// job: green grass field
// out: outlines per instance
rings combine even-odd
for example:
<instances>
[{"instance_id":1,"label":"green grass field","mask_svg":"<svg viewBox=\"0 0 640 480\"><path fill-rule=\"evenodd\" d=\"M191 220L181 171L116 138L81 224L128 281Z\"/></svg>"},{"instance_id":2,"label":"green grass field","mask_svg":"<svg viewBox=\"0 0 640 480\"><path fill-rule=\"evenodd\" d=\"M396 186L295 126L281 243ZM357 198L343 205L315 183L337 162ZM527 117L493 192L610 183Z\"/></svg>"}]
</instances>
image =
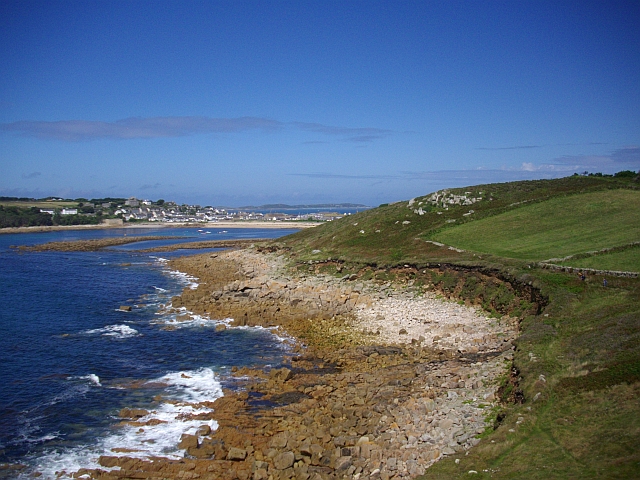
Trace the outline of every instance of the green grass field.
<instances>
[{"instance_id":1,"label":"green grass field","mask_svg":"<svg viewBox=\"0 0 640 480\"><path fill-rule=\"evenodd\" d=\"M78 203L76 202L54 201L35 201L31 202L27 201L1 201L0 205L5 206L10 206L22 208L29 208L34 207L44 209L67 208L73 208L77 207Z\"/></svg>"},{"instance_id":2,"label":"green grass field","mask_svg":"<svg viewBox=\"0 0 640 480\"><path fill-rule=\"evenodd\" d=\"M564 262L559 262L559 264L569 266L583 268L591 268L601 270L625 271L640 272L640 247L633 247L625 250L592 256L591 257L568 260Z\"/></svg>"},{"instance_id":3,"label":"green grass field","mask_svg":"<svg viewBox=\"0 0 640 480\"><path fill-rule=\"evenodd\" d=\"M431 239L463 249L523 260L541 260L564 257L569 255L621 245L640 240L640 192L620 189L552 198L546 201L525 206L494 216L448 228L431 236Z\"/></svg>"}]
</instances>

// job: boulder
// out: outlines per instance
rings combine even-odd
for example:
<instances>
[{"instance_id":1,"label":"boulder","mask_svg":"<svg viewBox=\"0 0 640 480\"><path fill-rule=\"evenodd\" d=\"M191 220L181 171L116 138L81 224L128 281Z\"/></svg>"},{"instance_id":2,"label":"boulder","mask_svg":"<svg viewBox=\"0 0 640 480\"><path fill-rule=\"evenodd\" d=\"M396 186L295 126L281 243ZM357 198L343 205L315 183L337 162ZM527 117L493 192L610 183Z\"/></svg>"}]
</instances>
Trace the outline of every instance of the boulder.
<instances>
[{"instance_id":1,"label":"boulder","mask_svg":"<svg viewBox=\"0 0 640 480\"><path fill-rule=\"evenodd\" d=\"M274 459L273 462L274 467L278 470L284 470L292 466L295 460L295 456L293 452L289 451L278 454Z\"/></svg>"},{"instance_id":2,"label":"boulder","mask_svg":"<svg viewBox=\"0 0 640 480\"><path fill-rule=\"evenodd\" d=\"M123 418L136 419L143 417L150 413L146 410L142 409L128 408L122 408L119 413L119 417Z\"/></svg>"},{"instance_id":3,"label":"boulder","mask_svg":"<svg viewBox=\"0 0 640 480\"><path fill-rule=\"evenodd\" d=\"M183 434L182 433L181 439L178 445L178 448L182 449L197 448L199 444L197 435Z\"/></svg>"},{"instance_id":4,"label":"boulder","mask_svg":"<svg viewBox=\"0 0 640 480\"><path fill-rule=\"evenodd\" d=\"M231 447L228 452L227 455L227 460L236 461L240 461L244 460L247 456L247 452L246 450L235 447Z\"/></svg>"},{"instance_id":5,"label":"boulder","mask_svg":"<svg viewBox=\"0 0 640 480\"><path fill-rule=\"evenodd\" d=\"M336 460L335 465L335 469L338 473L339 472L346 470L352 465L352 457L350 456L342 456L337 459Z\"/></svg>"},{"instance_id":6,"label":"boulder","mask_svg":"<svg viewBox=\"0 0 640 480\"><path fill-rule=\"evenodd\" d=\"M291 370L285 367L279 369L272 369L269 375L270 379L277 383L283 383L290 379L292 374Z\"/></svg>"}]
</instances>

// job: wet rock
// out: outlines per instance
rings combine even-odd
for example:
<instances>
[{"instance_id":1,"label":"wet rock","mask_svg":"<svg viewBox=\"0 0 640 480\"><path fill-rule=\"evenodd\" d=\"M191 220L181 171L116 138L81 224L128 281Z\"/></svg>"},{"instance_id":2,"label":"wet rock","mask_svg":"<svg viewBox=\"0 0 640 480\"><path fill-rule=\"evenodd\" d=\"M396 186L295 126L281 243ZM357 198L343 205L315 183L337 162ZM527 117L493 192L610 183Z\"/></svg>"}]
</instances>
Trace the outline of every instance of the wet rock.
<instances>
[{"instance_id":1,"label":"wet rock","mask_svg":"<svg viewBox=\"0 0 640 480\"><path fill-rule=\"evenodd\" d=\"M110 468L118 466L119 462L119 457L115 456L106 456L104 455L99 457L98 462L101 466L108 468Z\"/></svg>"},{"instance_id":2,"label":"wet rock","mask_svg":"<svg viewBox=\"0 0 640 480\"><path fill-rule=\"evenodd\" d=\"M119 413L119 417L124 418L135 419L143 417L150 413L146 410L142 409L128 408L122 408Z\"/></svg>"},{"instance_id":3,"label":"wet rock","mask_svg":"<svg viewBox=\"0 0 640 480\"><path fill-rule=\"evenodd\" d=\"M183 449L196 448L199 446L198 435L182 434L180 441L178 444L178 448Z\"/></svg>"}]
</instances>

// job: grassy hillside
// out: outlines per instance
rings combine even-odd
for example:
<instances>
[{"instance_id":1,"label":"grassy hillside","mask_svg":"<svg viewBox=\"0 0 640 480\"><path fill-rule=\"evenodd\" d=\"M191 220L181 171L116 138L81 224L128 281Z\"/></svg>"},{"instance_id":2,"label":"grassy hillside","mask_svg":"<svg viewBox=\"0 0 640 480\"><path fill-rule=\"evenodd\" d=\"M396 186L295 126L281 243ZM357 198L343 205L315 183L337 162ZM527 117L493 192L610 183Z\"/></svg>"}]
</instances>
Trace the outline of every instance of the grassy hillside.
<instances>
[{"instance_id":1,"label":"grassy hillside","mask_svg":"<svg viewBox=\"0 0 640 480\"><path fill-rule=\"evenodd\" d=\"M432 194L410 200L386 205L335 221L316 229L310 229L290 237L286 243L303 259L320 259L330 257L385 264L470 261L479 259L477 253L504 254L506 249L477 247L456 231L467 232L468 238L473 238L475 229L484 224L483 233L503 238L502 234L512 230L508 219L523 216L522 225L531 233L543 231L535 226L546 217L553 217L546 231L548 235L576 210L585 194L593 194L593 211L604 223L611 212L622 216L609 222L615 226L619 221L634 232L612 230L613 234L604 232L598 235L597 245L592 247L588 238L577 248L570 247L580 238L573 235L569 229L558 236L563 252L578 253L611 245L616 246L630 238L637 238L637 206L640 195L639 184L631 179L574 176L561 179L530 181L483 185L438 192L448 201L454 201L456 196L465 198L469 205L443 203L442 198L435 201ZM581 227L577 231L583 237L591 235L588 230L594 219L588 209L584 209L575 225ZM467 250L478 248L477 252L463 253L433 244L428 241L446 237L448 241L443 243ZM554 255L544 256L552 248L538 252L542 260ZM632 202L628 209L620 206L626 199ZM552 220L565 209L564 219ZM515 254L513 258L530 258L527 255ZM448 236L455 235L454 242Z\"/></svg>"},{"instance_id":2,"label":"grassy hillside","mask_svg":"<svg viewBox=\"0 0 640 480\"><path fill-rule=\"evenodd\" d=\"M606 288L601 276L590 276L582 282L576 275L540 269L533 260L578 254L564 263L569 265L624 270L637 269L640 248L629 244L640 240L640 184L632 179L588 177L569 177L564 179L476 186L452 190L384 206L279 240L299 261L335 259L343 262L343 271L365 271L367 264L390 268L404 264L437 267L431 281L441 287L450 282L450 291L465 299L484 295L487 287L471 282L478 271L506 278L515 285L531 285L548 301L540 313L521 309L520 329L511 376L501 382L501 407L486 414L493 426L474 449L445 458L430 468L424 478L640 478L640 290L640 278L609 277ZM525 403L512 403L514 390L522 391ZM614 251L590 256L583 253L614 247ZM455 280L453 273L467 276L467 280ZM466 290L481 289L466 297ZM450 245L466 251L451 250ZM495 294L491 306L497 306Z\"/></svg>"},{"instance_id":3,"label":"grassy hillside","mask_svg":"<svg viewBox=\"0 0 640 480\"><path fill-rule=\"evenodd\" d=\"M492 217L449 228L429 237L435 240L464 249L518 259L538 261L623 245L640 240L640 190L612 190L552 198L542 202L523 206Z\"/></svg>"},{"instance_id":4,"label":"grassy hillside","mask_svg":"<svg viewBox=\"0 0 640 480\"><path fill-rule=\"evenodd\" d=\"M591 268L601 270L628 271L640 272L640 245L632 245L627 248L616 251L601 254L586 256L582 258L576 258L561 262L558 264L581 268Z\"/></svg>"}]
</instances>

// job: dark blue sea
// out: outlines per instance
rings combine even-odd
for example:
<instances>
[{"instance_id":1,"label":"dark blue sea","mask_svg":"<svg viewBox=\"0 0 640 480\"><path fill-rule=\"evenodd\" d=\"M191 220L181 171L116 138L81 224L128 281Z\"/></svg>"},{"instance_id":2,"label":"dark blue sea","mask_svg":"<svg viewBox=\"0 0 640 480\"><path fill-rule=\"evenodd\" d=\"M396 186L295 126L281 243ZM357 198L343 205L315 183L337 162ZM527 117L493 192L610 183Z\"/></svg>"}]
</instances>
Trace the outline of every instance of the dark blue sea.
<instances>
[{"instance_id":1,"label":"dark blue sea","mask_svg":"<svg viewBox=\"0 0 640 480\"><path fill-rule=\"evenodd\" d=\"M96 467L99 455L120 455L112 449L127 449L128 456L181 458L185 453L176 447L182 433L192 433L205 422L215 429L215 421L182 421L181 415L208 410L196 403L221 397L223 388L238 388L240 382L230 376L231 367L280 365L291 344L274 331L258 328L232 328L216 332L215 326L226 319L211 319L171 309L170 300L184 288L195 288L198 280L168 269L167 259L203 250L153 254L136 252L134 244L95 252L22 252L12 246L127 235L174 235L176 240L144 242L146 247L184 241L245 238L274 238L296 231L267 229L200 230L196 228L143 228L0 235L0 464L20 464L26 466L19 470L0 468L0 478L30 478L39 471L43 478L55 478L62 471L69 473L83 467ZM117 413L125 407L146 409L149 413L143 420L158 419L155 426L134 427L122 425ZM132 312L119 311L120 305L132 305Z\"/></svg>"}]
</instances>

